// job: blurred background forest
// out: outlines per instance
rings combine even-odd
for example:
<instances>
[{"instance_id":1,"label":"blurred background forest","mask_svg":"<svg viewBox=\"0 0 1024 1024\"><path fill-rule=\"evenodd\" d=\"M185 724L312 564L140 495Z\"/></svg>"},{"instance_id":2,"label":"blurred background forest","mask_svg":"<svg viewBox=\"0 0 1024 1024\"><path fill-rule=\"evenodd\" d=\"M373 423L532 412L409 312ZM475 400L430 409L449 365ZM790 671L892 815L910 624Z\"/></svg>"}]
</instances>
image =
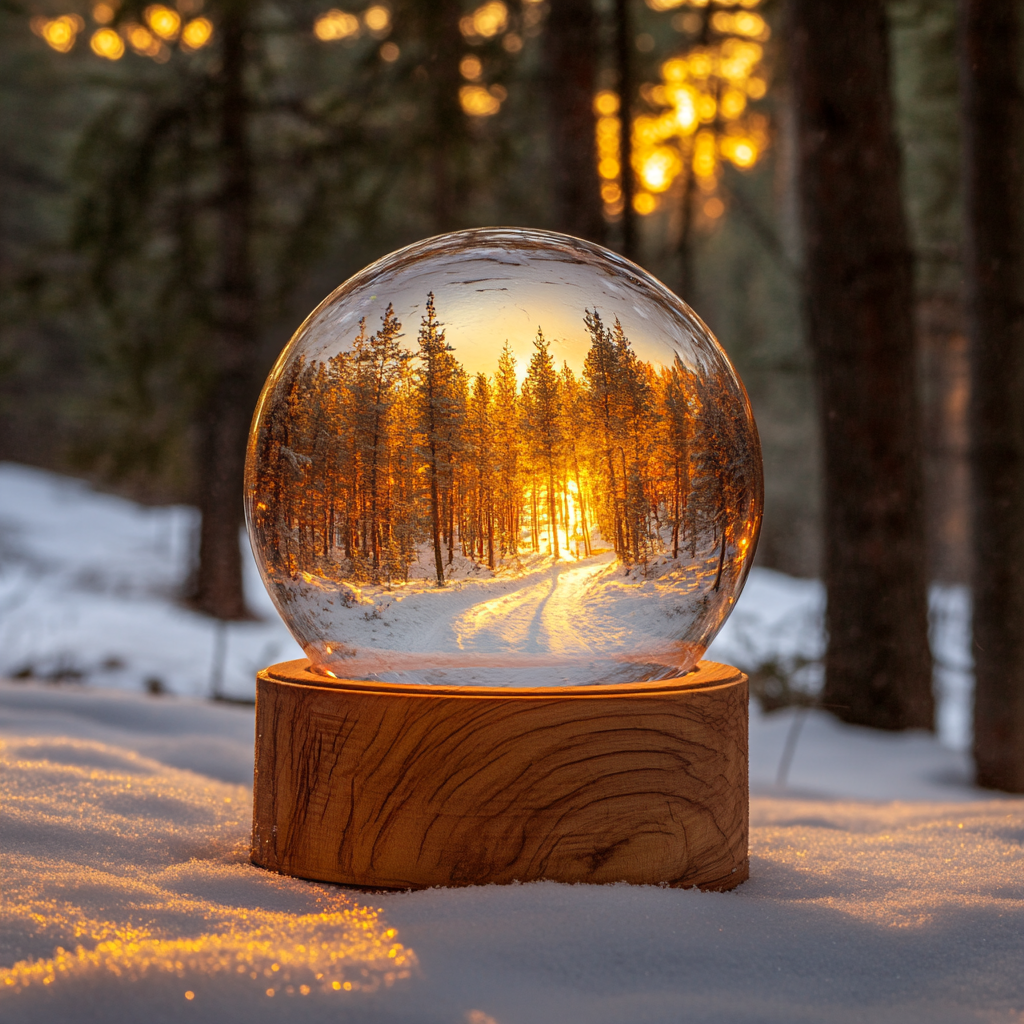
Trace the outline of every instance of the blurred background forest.
<instances>
[{"instance_id":1,"label":"blurred background forest","mask_svg":"<svg viewBox=\"0 0 1024 1024\"><path fill-rule=\"evenodd\" d=\"M803 577L821 573L820 468L811 363L802 330L795 144L782 4L771 0L557 0L553 2L400 0L330 9L304 1L182 0L176 6L6 0L0 12L0 302L0 458L75 473L143 501L201 503L204 438L216 393L234 389L248 411L277 352L310 308L348 275L394 248L440 231L493 223L567 230L624 251L682 295L717 334L748 386L764 445L768 500L758 562ZM895 0L887 5L905 197L915 259L932 577L944 581L966 580L966 365L960 261L960 205L954 0ZM623 147L620 93L631 95L631 131Z\"/></svg>"}]
</instances>

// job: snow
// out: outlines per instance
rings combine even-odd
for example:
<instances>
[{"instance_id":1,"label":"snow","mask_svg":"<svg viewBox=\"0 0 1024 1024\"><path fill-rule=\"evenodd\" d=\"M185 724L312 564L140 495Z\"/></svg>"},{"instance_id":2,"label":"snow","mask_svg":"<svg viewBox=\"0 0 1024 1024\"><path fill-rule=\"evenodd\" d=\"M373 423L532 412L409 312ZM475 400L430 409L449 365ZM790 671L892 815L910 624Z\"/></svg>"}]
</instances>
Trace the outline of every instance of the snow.
<instances>
[{"instance_id":1,"label":"snow","mask_svg":"<svg viewBox=\"0 0 1024 1024\"><path fill-rule=\"evenodd\" d=\"M222 625L181 605L176 598L189 571L197 515L190 507L150 508L92 490L83 482L23 466L0 463L0 675L79 680L107 687L145 689L147 685L181 694L205 695L217 686L228 695L252 699L254 673L269 663L303 656L275 611L245 544L247 599L260 621ZM218 631L225 643L218 649Z\"/></svg>"},{"instance_id":2,"label":"snow","mask_svg":"<svg viewBox=\"0 0 1024 1024\"><path fill-rule=\"evenodd\" d=\"M252 769L252 708L197 699L209 689L215 635L209 621L174 604L193 520L185 509L144 509L35 470L1 467L0 667L59 676L76 668L88 682L0 681L0 1020L3 1024L329 1021L431 1024L607 1024L853 1022L950 1024L1024 1021L1024 800L974 789L962 741L969 687L966 596L954 587L933 593L933 640L951 744L924 733L884 734L843 725L820 711L751 712L751 879L729 894L642 887L539 884L401 893L368 893L272 875L247 863ZM735 614L715 644L721 660L787 662L813 690L820 643L821 593L815 583L755 570ZM252 694L251 672L261 661L296 656L256 588L266 621L231 627L223 684L239 697ZM144 680L157 673L172 693L147 696Z\"/></svg>"},{"instance_id":3,"label":"snow","mask_svg":"<svg viewBox=\"0 0 1024 1024\"><path fill-rule=\"evenodd\" d=\"M194 700L31 682L0 684L0 1015L5 1024L52 1022L268 1022L280 1020L484 1024L667 1022L1020 1022L1024 1005L1024 801L971 789L965 758L926 735L883 736L833 722L819 711L808 714L785 791L774 784L790 713L751 716L751 879L732 893L719 894L648 887L537 885L369 894L272 875L247 864L252 743L252 710Z\"/></svg>"},{"instance_id":4,"label":"snow","mask_svg":"<svg viewBox=\"0 0 1024 1024\"><path fill-rule=\"evenodd\" d=\"M271 580L283 616L287 616L313 662L341 677L398 682L527 687L640 681L681 675L693 668L703 651L699 645L674 639L692 620L718 617L729 598L723 594L715 604L698 588L702 577L714 577L717 556L711 571L680 571L663 580L627 573L611 551L576 560L529 555L516 559L516 566L495 573L468 559L456 559L459 571L442 590L429 578L420 577L393 587L340 583L304 573L296 580L286 577Z\"/></svg>"}]
</instances>

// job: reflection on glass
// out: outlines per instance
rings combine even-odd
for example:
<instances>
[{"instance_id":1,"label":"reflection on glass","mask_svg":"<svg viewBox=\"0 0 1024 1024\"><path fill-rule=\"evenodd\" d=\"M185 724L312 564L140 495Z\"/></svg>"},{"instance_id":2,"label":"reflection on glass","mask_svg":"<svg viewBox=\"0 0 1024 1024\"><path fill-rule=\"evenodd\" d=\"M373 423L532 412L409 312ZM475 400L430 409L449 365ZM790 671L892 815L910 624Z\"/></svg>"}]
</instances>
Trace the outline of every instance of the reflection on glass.
<instances>
[{"instance_id":1,"label":"reflection on glass","mask_svg":"<svg viewBox=\"0 0 1024 1024\"><path fill-rule=\"evenodd\" d=\"M257 561L275 603L317 671L340 678L461 685L535 686L633 682L675 676L691 670L723 623L741 589L756 545L762 506L760 447L745 392L727 358L703 323L660 283L608 250L569 237L537 231L484 229L439 236L390 255L344 283L311 314L281 355L260 397L250 439L246 491L247 518Z\"/></svg>"}]
</instances>

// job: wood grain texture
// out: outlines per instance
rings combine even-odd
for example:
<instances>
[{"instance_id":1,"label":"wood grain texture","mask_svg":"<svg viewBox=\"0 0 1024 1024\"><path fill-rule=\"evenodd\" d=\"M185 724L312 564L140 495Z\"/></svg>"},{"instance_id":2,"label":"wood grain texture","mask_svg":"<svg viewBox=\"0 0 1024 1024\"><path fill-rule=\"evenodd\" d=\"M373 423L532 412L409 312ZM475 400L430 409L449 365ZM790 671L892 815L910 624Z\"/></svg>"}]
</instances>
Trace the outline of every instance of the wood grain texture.
<instances>
[{"instance_id":1,"label":"wood grain texture","mask_svg":"<svg viewBox=\"0 0 1024 1024\"><path fill-rule=\"evenodd\" d=\"M271 667L258 675L252 861L288 875L367 887L405 888L533 881L657 883L725 890L742 882L748 875L747 678L736 669L708 662L681 679L621 686L526 689L447 688L332 680L312 673L303 660Z\"/></svg>"}]
</instances>

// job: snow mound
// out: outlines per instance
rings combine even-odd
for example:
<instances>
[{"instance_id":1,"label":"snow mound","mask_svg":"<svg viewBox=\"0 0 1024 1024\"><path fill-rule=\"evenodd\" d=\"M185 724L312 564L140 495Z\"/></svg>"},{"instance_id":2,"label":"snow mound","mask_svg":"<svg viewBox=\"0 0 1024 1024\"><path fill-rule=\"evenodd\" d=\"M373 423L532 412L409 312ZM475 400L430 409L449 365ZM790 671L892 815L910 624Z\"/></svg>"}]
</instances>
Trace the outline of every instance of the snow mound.
<instances>
[{"instance_id":1,"label":"snow mound","mask_svg":"<svg viewBox=\"0 0 1024 1024\"><path fill-rule=\"evenodd\" d=\"M416 958L395 939L376 908L359 905L336 889L281 878L255 869L247 863L251 807L250 790L170 767L128 749L88 740L46 737L0 740L0 828L5 852L0 867L0 931L4 955L0 968L0 1016L4 1019L92 1019L79 1005L83 990L98 1000L120 991L127 997L124 1019L140 1019L129 1011L133 993L174 1006L204 998L228 1011L238 1001L318 994L320 998L385 986L410 976Z\"/></svg>"}]
</instances>

